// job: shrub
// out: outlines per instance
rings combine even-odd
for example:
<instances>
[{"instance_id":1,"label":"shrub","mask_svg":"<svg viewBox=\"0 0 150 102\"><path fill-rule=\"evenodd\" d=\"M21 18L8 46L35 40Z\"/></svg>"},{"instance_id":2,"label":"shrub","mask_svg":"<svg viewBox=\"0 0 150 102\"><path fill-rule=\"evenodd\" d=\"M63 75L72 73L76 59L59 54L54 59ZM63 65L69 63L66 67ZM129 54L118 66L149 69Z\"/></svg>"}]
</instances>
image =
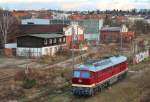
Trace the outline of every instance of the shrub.
<instances>
[{"instance_id":1,"label":"shrub","mask_svg":"<svg viewBox=\"0 0 150 102\"><path fill-rule=\"evenodd\" d=\"M62 50L58 50L58 52L56 52L56 55L60 56L61 55L66 56L70 56L71 55L71 51L69 49L66 49Z\"/></svg>"},{"instance_id":2,"label":"shrub","mask_svg":"<svg viewBox=\"0 0 150 102\"><path fill-rule=\"evenodd\" d=\"M28 78L24 80L23 83L23 88L28 89L29 89L35 86L36 84L36 80L34 79L28 79Z\"/></svg>"},{"instance_id":3,"label":"shrub","mask_svg":"<svg viewBox=\"0 0 150 102\"><path fill-rule=\"evenodd\" d=\"M20 71L18 71L15 75L14 77L16 81L18 81L25 80L26 76L24 71L22 70Z\"/></svg>"},{"instance_id":4,"label":"shrub","mask_svg":"<svg viewBox=\"0 0 150 102\"><path fill-rule=\"evenodd\" d=\"M150 97L150 92L146 93L141 99L140 102L150 102L150 98L149 95Z\"/></svg>"}]
</instances>

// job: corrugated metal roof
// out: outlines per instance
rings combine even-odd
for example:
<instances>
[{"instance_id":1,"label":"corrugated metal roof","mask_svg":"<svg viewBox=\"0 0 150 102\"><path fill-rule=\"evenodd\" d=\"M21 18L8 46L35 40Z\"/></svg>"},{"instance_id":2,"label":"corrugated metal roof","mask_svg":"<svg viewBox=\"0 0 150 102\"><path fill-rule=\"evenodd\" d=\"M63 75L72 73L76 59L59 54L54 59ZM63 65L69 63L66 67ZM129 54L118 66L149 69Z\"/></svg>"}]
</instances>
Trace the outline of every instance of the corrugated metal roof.
<instances>
[{"instance_id":1,"label":"corrugated metal roof","mask_svg":"<svg viewBox=\"0 0 150 102\"><path fill-rule=\"evenodd\" d=\"M120 31L121 29L121 27L102 27L101 31Z\"/></svg>"},{"instance_id":2,"label":"corrugated metal roof","mask_svg":"<svg viewBox=\"0 0 150 102\"><path fill-rule=\"evenodd\" d=\"M53 33L61 33L62 35L63 31L63 28L69 26L65 24L54 24L52 25L21 25L20 28L22 33L27 34L41 34L44 33L42 34L46 33L44 34L48 33L46 34Z\"/></svg>"},{"instance_id":3,"label":"corrugated metal roof","mask_svg":"<svg viewBox=\"0 0 150 102\"><path fill-rule=\"evenodd\" d=\"M29 35L27 36L32 36L42 38L57 38L65 36L61 34L31 34L33 35Z\"/></svg>"},{"instance_id":4,"label":"corrugated metal roof","mask_svg":"<svg viewBox=\"0 0 150 102\"><path fill-rule=\"evenodd\" d=\"M86 63L80 65L77 69L78 70L87 70L95 72L101 70L108 68L111 66L118 64L127 60L128 59L124 56L118 55L119 56L114 56L101 60L93 60L89 61Z\"/></svg>"}]
</instances>

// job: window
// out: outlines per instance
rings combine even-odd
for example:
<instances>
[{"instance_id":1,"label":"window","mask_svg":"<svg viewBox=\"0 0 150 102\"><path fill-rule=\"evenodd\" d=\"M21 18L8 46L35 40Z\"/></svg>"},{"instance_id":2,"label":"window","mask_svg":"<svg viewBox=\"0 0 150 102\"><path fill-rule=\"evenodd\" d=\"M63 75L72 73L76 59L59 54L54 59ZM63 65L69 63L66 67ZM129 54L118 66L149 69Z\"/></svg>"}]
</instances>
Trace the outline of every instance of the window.
<instances>
[{"instance_id":1,"label":"window","mask_svg":"<svg viewBox=\"0 0 150 102\"><path fill-rule=\"evenodd\" d=\"M84 72L80 71L74 71L73 76L73 77L80 78L78 77L83 78L89 78L90 77L90 73L88 72L82 71Z\"/></svg>"},{"instance_id":2,"label":"window","mask_svg":"<svg viewBox=\"0 0 150 102\"><path fill-rule=\"evenodd\" d=\"M49 44L52 44L52 39L49 39Z\"/></svg>"},{"instance_id":3,"label":"window","mask_svg":"<svg viewBox=\"0 0 150 102\"><path fill-rule=\"evenodd\" d=\"M56 43L56 39L54 39L53 42Z\"/></svg>"},{"instance_id":4,"label":"window","mask_svg":"<svg viewBox=\"0 0 150 102\"><path fill-rule=\"evenodd\" d=\"M59 38L59 42L61 43L62 42L62 38Z\"/></svg>"},{"instance_id":5,"label":"window","mask_svg":"<svg viewBox=\"0 0 150 102\"><path fill-rule=\"evenodd\" d=\"M80 76L80 71L74 71L73 76L74 77L79 78Z\"/></svg>"},{"instance_id":6,"label":"window","mask_svg":"<svg viewBox=\"0 0 150 102\"><path fill-rule=\"evenodd\" d=\"M44 40L44 45L47 45L47 39Z\"/></svg>"},{"instance_id":7,"label":"window","mask_svg":"<svg viewBox=\"0 0 150 102\"><path fill-rule=\"evenodd\" d=\"M81 74L81 78L89 78L90 76L89 72L82 72Z\"/></svg>"},{"instance_id":8,"label":"window","mask_svg":"<svg viewBox=\"0 0 150 102\"><path fill-rule=\"evenodd\" d=\"M35 23L33 22L27 22L27 24L31 25Z\"/></svg>"},{"instance_id":9,"label":"window","mask_svg":"<svg viewBox=\"0 0 150 102\"><path fill-rule=\"evenodd\" d=\"M63 42L67 41L66 40L65 36L63 39Z\"/></svg>"}]
</instances>

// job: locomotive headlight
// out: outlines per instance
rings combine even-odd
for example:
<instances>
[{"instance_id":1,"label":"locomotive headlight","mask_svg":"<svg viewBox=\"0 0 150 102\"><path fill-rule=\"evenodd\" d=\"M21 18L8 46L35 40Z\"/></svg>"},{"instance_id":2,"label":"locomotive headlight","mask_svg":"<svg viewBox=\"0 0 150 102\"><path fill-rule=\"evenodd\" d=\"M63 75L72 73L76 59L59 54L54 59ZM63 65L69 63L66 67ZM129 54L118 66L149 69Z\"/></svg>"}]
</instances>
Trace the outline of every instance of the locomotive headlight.
<instances>
[{"instance_id":1,"label":"locomotive headlight","mask_svg":"<svg viewBox=\"0 0 150 102\"><path fill-rule=\"evenodd\" d=\"M83 81L80 79L77 81L80 83Z\"/></svg>"}]
</instances>

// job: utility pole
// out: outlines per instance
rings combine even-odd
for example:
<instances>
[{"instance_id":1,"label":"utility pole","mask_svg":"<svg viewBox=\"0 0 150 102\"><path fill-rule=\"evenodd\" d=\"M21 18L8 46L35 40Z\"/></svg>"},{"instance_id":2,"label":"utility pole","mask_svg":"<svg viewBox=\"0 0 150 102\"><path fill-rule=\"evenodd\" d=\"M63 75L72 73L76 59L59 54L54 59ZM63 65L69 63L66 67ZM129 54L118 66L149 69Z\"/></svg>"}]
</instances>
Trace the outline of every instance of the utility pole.
<instances>
[{"instance_id":1,"label":"utility pole","mask_svg":"<svg viewBox=\"0 0 150 102\"><path fill-rule=\"evenodd\" d=\"M121 33L121 46L120 51L122 51L123 43L122 32Z\"/></svg>"},{"instance_id":2,"label":"utility pole","mask_svg":"<svg viewBox=\"0 0 150 102\"><path fill-rule=\"evenodd\" d=\"M120 41L120 52L122 52L123 44L123 33L126 32L127 32L125 28L126 28L125 25L123 25L121 26L120 35L121 33L120 38L121 36Z\"/></svg>"},{"instance_id":3,"label":"utility pole","mask_svg":"<svg viewBox=\"0 0 150 102\"><path fill-rule=\"evenodd\" d=\"M74 55L74 37L75 33L74 28L72 23L72 68L74 71L74 60L75 62Z\"/></svg>"}]
</instances>

